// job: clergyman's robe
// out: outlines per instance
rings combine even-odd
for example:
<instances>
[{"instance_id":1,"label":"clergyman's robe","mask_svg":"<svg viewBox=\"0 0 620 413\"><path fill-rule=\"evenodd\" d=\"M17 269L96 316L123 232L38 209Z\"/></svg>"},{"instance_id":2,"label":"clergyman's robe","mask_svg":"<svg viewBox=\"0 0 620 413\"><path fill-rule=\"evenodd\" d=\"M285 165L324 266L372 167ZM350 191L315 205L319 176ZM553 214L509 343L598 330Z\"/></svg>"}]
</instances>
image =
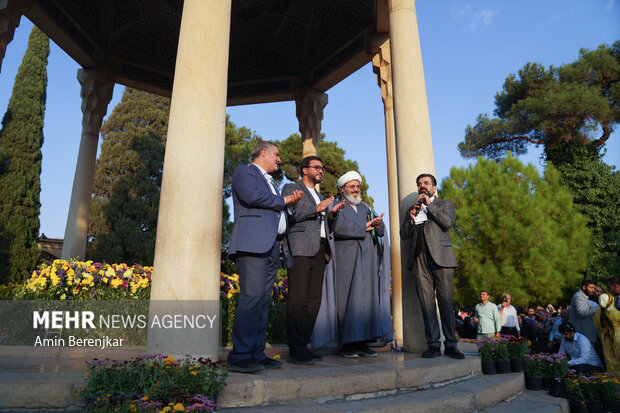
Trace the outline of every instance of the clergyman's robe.
<instances>
[{"instance_id":1,"label":"clergyman's robe","mask_svg":"<svg viewBox=\"0 0 620 413\"><path fill-rule=\"evenodd\" d=\"M333 230L335 242L334 249L334 275L336 310L338 325L338 339L339 345L351 342L372 340L370 339L391 335L391 331L385 332L382 318L380 294L379 261L375 246L370 232L366 231L366 223L371 210L365 203L357 204L357 211L347 202L345 208L338 213L333 223ZM376 230L376 236L383 237L385 228L383 222Z\"/></svg>"}]
</instances>

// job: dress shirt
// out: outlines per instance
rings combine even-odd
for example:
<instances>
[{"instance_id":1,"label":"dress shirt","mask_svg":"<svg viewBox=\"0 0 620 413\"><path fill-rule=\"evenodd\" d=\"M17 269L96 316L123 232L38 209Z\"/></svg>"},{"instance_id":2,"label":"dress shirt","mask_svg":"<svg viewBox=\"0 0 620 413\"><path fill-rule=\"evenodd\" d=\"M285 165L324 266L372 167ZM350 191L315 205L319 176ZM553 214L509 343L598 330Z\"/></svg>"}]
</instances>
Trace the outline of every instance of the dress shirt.
<instances>
[{"instance_id":1,"label":"dress shirt","mask_svg":"<svg viewBox=\"0 0 620 413\"><path fill-rule=\"evenodd\" d=\"M481 303L477 304L475 308L476 315L478 319L478 334L496 334L501 330L501 326L500 322L499 315L496 305L489 301L485 306Z\"/></svg>"},{"instance_id":2,"label":"dress shirt","mask_svg":"<svg viewBox=\"0 0 620 413\"><path fill-rule=\"evenodd\" d=\"M273 183L273 177L269 174L261 167L255 164L252 165L256 166L260 170L268 184L270 188L272 193L279 196L279 193L277 192ZM286 232L286 219L285 214L281 211L279 211L280 219L278 227L278 234L281 235Z\"/></svg>"},{"instance_id":3,"label":"dress shirt","mask_svg":"<svg viewBox=\"0 0 620 413\"><path fill-rule=\"evenodd\" d=\"M501 305L497 306L500 317L501 326L504 327L516 328L520 332L520 328L518 323L517 312L514 306L510 305L501 312Z\"/></svg>"},{"instance_id":4,"label":"dress shirt","mask_svg":"<svg viewBox=\"0 0 620 413\"><path fill-rule=\"evenodd\" d=\"M565 320L560 317L555 321L553 326L549 335L549 341L553 341L556 339L562 339L562 335L559 331L559 327Z\"/></svg>"},{"instance_id":5,"label":"dress shirt","mask_svg":"<svg viewBox=\"0 0 620 413\"><path fill-rule=\"evenodd\" d=\"M602 367L602 364L592 345L587 337L577 332L575 332L574 340L571 342L562 339L559 351L559 353L567 354L572 358L568 362L569 366L584 364L589 364L589 365Z\"/></svg>"},{"instance_id":6,"label":"dress shirt","mask_svg":"<svg viewBox=\"0 0 620 413\"><path fill-rule=\"evenodd\" d=\"M323 212L319 213L319 218L321 222L321 226L320 235L321 238L326 238L325 223L325 211L321 211ZM315 202L317 205L320 203L320 199L316 190L314 187L309 187L306 185Z\"/></svg>"}]
</instances>

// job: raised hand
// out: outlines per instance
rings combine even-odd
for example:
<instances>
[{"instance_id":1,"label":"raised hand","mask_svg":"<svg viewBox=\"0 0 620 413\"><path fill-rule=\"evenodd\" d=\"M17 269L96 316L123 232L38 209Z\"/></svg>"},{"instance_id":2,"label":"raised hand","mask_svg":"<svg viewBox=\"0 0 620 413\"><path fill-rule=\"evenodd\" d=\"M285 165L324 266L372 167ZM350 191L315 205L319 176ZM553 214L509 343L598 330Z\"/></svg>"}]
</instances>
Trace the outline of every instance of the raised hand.
<instances>
[{"instance_id":1,"label":"raised hand","mask_svg":"<svg viewBox=\"0 0 620 413\"><path fill-rule=\"evenodd\" d=\"M317 213L321 213L322 212L333 202L334 198L333 196L328 198L327 198L320 202L317 206Z\"/></svg>"},{"instance_id":2,"label":"raised hand","mask_svg":"<svg viewBox=\"0 0 620 413\"><path fill-rule=\"evenodd\" d=\"M344 200L343 201L335 205L331 210L330 214L331 218L334 218L336 214L344 208L346 204Z\"/></svg>"},{"instance_id":3,"label":"raised hand","mask_svg":"<svg viewBox=\"0 0 620 413\"><path fill-rule=\"evenodd\" d=\"M291 195L288 195L284 197L286 206L290 206L295 204L300 201L303 197L303 191L299 190L295 190Z\"/></svg>"}]
</instances>

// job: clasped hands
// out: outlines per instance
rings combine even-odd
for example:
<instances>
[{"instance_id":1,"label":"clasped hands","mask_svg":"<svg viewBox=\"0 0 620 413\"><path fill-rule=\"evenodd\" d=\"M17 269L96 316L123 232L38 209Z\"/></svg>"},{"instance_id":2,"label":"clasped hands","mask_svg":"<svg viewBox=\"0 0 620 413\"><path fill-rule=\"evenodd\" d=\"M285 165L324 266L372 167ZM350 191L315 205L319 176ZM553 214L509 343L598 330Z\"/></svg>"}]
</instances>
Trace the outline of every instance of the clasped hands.
<instances>
[{"instance_id":1,"label":"clasped hands","mask_svg":"<svg viewBox=\"0 0 620 413\"><path fill-rule=\"evenodd\" d=\"M368 217L368 221L366 224L366 230L367 232L377 228L381 225L382 221L382 217L383 217L385 213L382 213L381 215L371 220L369 216Z\"/></svg>"}]
</instances>

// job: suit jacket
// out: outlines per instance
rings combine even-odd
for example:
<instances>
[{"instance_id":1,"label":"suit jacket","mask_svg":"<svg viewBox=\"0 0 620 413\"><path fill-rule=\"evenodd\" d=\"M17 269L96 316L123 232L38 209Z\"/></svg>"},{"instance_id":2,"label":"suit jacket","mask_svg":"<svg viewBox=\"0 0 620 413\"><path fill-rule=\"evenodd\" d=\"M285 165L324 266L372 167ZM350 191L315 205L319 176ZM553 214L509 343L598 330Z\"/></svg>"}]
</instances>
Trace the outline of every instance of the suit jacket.
<instances>
[{"instance_id":1,"label":"suit jacket","mask_svg":"<svg viewBox=\"0 0 620 413\"><path fill-rule=\"evenodd\" d=\"M271 249L277 236L280 215L285 207L285 202L283 197L272 193L271 189L258 167L251 165L239 165L234 171L232 177L232 190L234 210L234 223L229 246L229 254L234 255L238 252L256 253L260 254L265 253Z\"/></svg>"},{"instance_id":2,"label":"suit jacket","mask_svg":"<svg viewBox=\"0 0 620 413\"><path fill-rule=\"evenodd\" d=\"M303 182L286 184L282 190L282 195L290 195L296 190L300 190L304 192L304 196L293 208L289 208L289 222L290 226L288 234L289 242L291 250L293 256L300 256L311 257L317 254L320 246L320 237L321 223L320 214L317 213L315 200L307 186ZM333 234L329 230L329 225L327 225L329 210L325 209L325 224L326 238L329 243L333 238ZM326 198L318 192L319 200L322 201ZM331 256L330 249L326 247L326 253Z\"/></svg>"},{"instance_id":3,"label":"suit jacket","mask_svg":"<svg viewBox=\"0 0 620 413\"><path fill-rule=\"evenodd\" d=\"M591 306L588 296L579 289L574 294L571 299L569 315L569 320L574 326L576 331L587 337L593 344L596 340L596 330L594 324L593 317L598 309L598 306Z\"/></svg>"},{"instance_id":4,"label":"suit jacket","mask_svg":"<svg viewBox=\"0 0 620 413\"><path fill-rule=\"evenodd\" d=\"M417 239L417 232L421 226L424 228L424 234L429 251L435 263L442 267L456 267L457 265L451 242L449 235L449 230L455 222L455 208L452 201L436 198L427 206L428 214L427 212L428 219L423 226L412 224L409 213L411 209L407 211L400 231L401 238L406 239L412 238L409 244L409 255L406 269L411 270L413 266L415 246Z\"/></svg>"}]
</instances>

